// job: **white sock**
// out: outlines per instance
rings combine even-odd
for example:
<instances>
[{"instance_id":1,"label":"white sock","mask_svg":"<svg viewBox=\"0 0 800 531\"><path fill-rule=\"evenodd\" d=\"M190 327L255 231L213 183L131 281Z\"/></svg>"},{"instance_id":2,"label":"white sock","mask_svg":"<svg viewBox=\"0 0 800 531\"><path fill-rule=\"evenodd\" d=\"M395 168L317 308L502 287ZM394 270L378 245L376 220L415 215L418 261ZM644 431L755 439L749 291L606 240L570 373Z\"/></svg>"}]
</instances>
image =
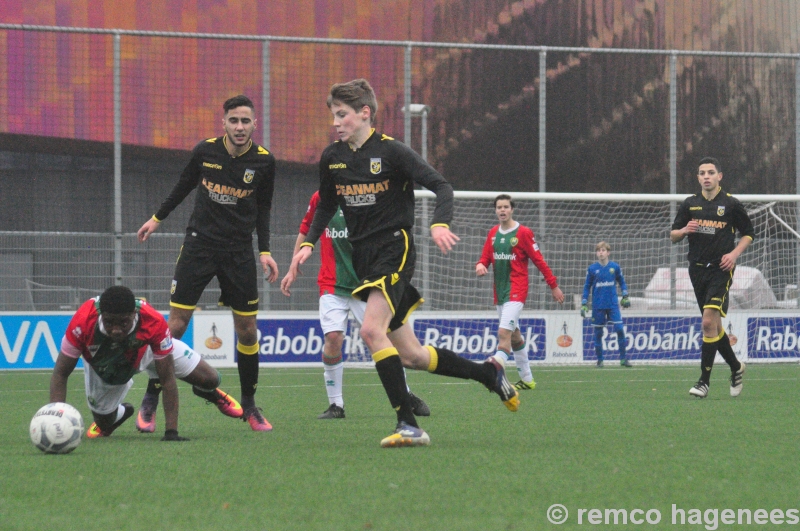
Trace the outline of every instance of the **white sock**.
<instances>
[{"instance_id":1,"label":"white sock","mask_svg":"<svg viewBox=\"0 0 800 531\"><path fill-rule=\"evenodd\" d=\"M334 365L324 365L324 377L327 395L329 400L329 404L335 404L340 407L344 407L342 390L343 372L343 363L341 362Z\"/></svg>"},{"instance_id":2,"label":"white sock","mask_svg":"<svg viewBox=\"0 0 800 531\"><path fill-rule=\"evenodd\" d=\"M523 347L522 349L513 351L513 353L517 369L519 375L521 380L527 383L529 383L534 380L530 368L527 350Z\"/></svg>"},{"instance_id":3,"label":"white sock","mask_svg":"<svg viewBox=\"0 0 800 531\"><path fill-rule=\"evenodd\" d=\"M492 356L504 366L507 363L508 359L508 354L501 350L499 350Z\"/></svg>"},{"instance_id":4,"label":"white sock","mask_svg":"<svg viewBox=\"0 0 800 531\"><path fill-rule=\"evenodd\" d=\"M123 405L119 405L118 408L116 417L114 421L114 423L115 423L121 419L124 415L125 411L125 407Z\"/></svg>"}]
</instances>

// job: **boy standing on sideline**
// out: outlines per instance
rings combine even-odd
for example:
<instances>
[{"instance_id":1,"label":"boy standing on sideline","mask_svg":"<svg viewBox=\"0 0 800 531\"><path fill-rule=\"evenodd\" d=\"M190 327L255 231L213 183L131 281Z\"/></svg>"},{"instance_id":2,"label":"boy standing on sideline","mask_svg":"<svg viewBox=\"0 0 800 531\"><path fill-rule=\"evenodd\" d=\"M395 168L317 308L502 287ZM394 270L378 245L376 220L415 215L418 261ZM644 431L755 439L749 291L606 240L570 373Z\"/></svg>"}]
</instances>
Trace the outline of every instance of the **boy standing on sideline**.
<instances>
[{"instance_id":1,"label":"boy standing on sideline","mask_svg":"<svg viewBox=\"0 0 800 531\"><path fill-rule=\"evenodd\" d=\"M736 261L754 239L754 231L749 215L740 201L722 190L720 185L723 175L721 166L717 158L707 157L700 160L697 177L701 187L701 192L686 198L677 212L670 235L671 243L678 243L688 236L689 249L687 258L689 262L688 272L702 316L703 343L701 351L701 377L689 391L692 396L704 398L708 395L711 372L717 350L731 368L730 385L730 394L735 397L741 394L745 364L736 358L721 320L726 314L729 302L729 289L733 279ZM740 237L738 243L734 240L738 230Z\"/></svg>"},{"instance_id":2,"label":"boy standing on sideline","mask_svg":"<svg viewBox=\"0 0 800 531\"><path fill-rule=\"evenodd\" d=\"M494 301L499 315L498 338L498 349L494 356L503 366L507 362L512 350L520 380L514 385L517 390L531 390L536 387L530 368L526 345L519 328L519 319L529 290L528 260L532 261L543 275L552 292L553 299L559 303L563 303L564 295L558 286L556 278L544 259L535 240L532 230L513 220L514 202L508 194L500 194L494 200L495 211L500 224L492 228L488 233L481 256L475 267L477 277L487 275L489 265L493 265L494 277Z\"/></svg>"},{"instance_id":3,"label":"boy standing on sideline","mask_svg":"<svg viewBox=\"0 0 800 531\"><path fill-rule=\"evenodd\" d=\"M240 95L229 99L223 105L223 136L204 140L195 147L190 160L177 183L156 214L140 228L137 235L140 242L144 242L192 190L197 190L194 208L178 258L171 287L169 325L173 337L180 339L184 334L203 291L215 275L218 279L221 290L220 305L231 307L237 339L236 354L241 387L242 418L256 431L270 431L272 427L255 403L259 369L257 333L258 291L258 277L252 247L252 233L257 232L260 264L270 283L278 278L278 268L270 253L270 215L275 173L275 157L266 149L253 143L251 138L256 126L254 105L248 97ZM160 387L158 379L150 379L140 410L140 417L146 420L156 409Z\"/></svg>"},{"instance_id":4,"label":"boy standing on sideline","mask_svg":"<svg viewBox=\"0 0 800 531\"><path fill-rule=\"evenodd\" d=\"M347 239L348 231L342 211L338 209L319 239L321 264L317 279L320 292L319 308L320 324L325 338L322 355L324 370L324 378L330 407L317 417L321 419L332 419L345 418L343 394L343 360L342 349L348 317L348 313L352 313L359 326L363 323L366 306L365 302L352 296L352 292L358 287L359 281L352 264L352 247ZM312 194L306 214L301 223L294 249L293 255L297 253L310 229L319 201L319 191ZM417 416L430 416L430 411L425 402L409 391L411 395L413 413ZM280 284L284 296L292 295L287 287L295 281L291 268Z\"/></svg>"},{"instance_id":5,"label":"boy standing on sideline","mask_svg":"<svg viewBox=\"0 0 800 531\"><path fill-rule=\"evenodd\" d=\"M430 444L430 437L417 423L410 394L405 381L404 366L437 374L478 381L497 394L510 411L517 411L519 404L518 393L505 377L504 367L492 358L481 365L466 359L449 350L421 345L407 321L411 313L425 301L411 284L415 266L416 252L411 231L415 220L414 184L418 183L437 194L430 236L443 253L449 252L459 239L449 228L453 207L453 191L451 185L413 150L392 138L375 130L373 124L378 107L374 91L365 78L332 85L327 101L338 139L323 151L320 161L320 201L308 234L293 258L290 270L296 279L299 266L307 261L316 243L339 207L344 214L350 243L353 247L353 267L361 282L352 295L368 302L360 335L371 353L378 374L397 419L395 432L381 440L381 447L425 446Z\"/></svg>"},{"instance_id":6,"label":"boy standing on sideline","mask_svg":"<svg viewBox=\"0 0 800 531\"><path fill-rule=\"evenodd\" d=\"M620 309L620 303L623 308L631 307L626 284L619 264L609 260L611 248L607 242L601 241L596 246L596 254L598 261L588 267L581 304L581 317L585 318L588 311L588 300L591 291L592 303L592 322L594 329L595 350L597 359L597 367L601 369L604 365L604 354L602 340L606 324L611 324L618 338L620 357L620 366L625 367L632 367L626 356L626 341ZM617 294L617 284L619 284L622 294L622 299L618 303Z\"/></svg>"}]
</instances>

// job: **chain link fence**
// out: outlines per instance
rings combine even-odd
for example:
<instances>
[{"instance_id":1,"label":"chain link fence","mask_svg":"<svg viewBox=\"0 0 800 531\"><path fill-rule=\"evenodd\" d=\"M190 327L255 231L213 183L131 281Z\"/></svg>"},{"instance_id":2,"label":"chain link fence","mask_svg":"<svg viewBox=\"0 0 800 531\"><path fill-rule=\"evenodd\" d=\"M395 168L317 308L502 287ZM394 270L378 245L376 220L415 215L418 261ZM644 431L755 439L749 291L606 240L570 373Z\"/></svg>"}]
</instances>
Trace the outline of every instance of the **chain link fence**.
<instances>
[{"instance_id":1,"label":"chain link fence","mask_svg":"<svg viewBox=\"0 0 800 531\"><path fill-rule=\"evenodd\" d=\"M695 193L695 169L698 158L710 153L723 160L726 188L734 193L787 194L798 193L800 54L740 53L291 38L268 36L196 34L48 27L0 24L0 177L3 183L3 206L0 210L0 311L67 310L113 283L124 283L165 310L174 263L193 202L190 195L146 245L135 243L135 231L157 208L177 180L191 148L202 139L221 134L222 101L241 92L256 102L258 121L255 137L279 159L272 227L274 256L284 270L288 265L299 223L316 183L316 163L323 148L333 140L325 98L332 83L365 76L375 87L379 103L377 128L427 154L430 161L460 190L579 192ZM291 299L284 298L274 286L262 285L262 310L316 310L315 264L309 265ZM219 291L211 284L199 304L203 308L215 307ZM413 104L427 105L425 114L405 112Z\"/></svg>"}]
</instances>

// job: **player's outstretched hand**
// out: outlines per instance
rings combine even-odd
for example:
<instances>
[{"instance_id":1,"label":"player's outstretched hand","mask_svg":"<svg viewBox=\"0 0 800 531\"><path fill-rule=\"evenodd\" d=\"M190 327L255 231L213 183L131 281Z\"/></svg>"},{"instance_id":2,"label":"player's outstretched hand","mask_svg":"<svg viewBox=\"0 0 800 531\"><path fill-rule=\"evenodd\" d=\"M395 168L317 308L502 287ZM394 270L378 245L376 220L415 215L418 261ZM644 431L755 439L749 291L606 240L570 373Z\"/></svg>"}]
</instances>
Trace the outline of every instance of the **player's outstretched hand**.
<instances>
[{"instance_id":1,"label":"player's outstretched hand","mask_svg":"<svg viewBox=\"0 0 800 531\"><path fill-rule=\"evenodd\" d=\"M179 442L184 441L188 441L189 439L178 435L178 431L171 429L167 429L164 436L161 439L161 441L177 441Z\"/></svg>"},{"instance_id":2,"label":"player's outstretched hand","mask_svg":"<svg viewBox=\"0 0 800 531\"><path fill-rule=\"evenodd\" d=\"M460 239L458 236L451 232L449 228L439 225L431 228L431 237L443 253L446 254L451 250Z\"/></svg>"},{"instance_id":3,"label":"player's outstretched hand","mask_svg":"<svg viewBox=\"0 0 800 531\"><path fill-rule=\"evenodd\" d=\"M559 287L555 286L557 287L551 289L554 300L560 304L561 304L565 301L565 297L562 291Z\"/></svg>"},{"instance_id":4,"label":"player's outstretched hand","mask_svg":"<svg viewBox=\"0 0 800 531\"><path fill-rule=\"evenodd\" d=\"M278 278L279 272L277 264L273 258L268 254L260 254L259 258L261 263L264 274L268 275L267 279L271 284Z\"/></svg>"},{"instance_id":5,"label":"player's outstretched hand","mask_svg":"<svg viewBox=\"0 0 800 531\"><path fill-rule=\"evenodd\" d=\"M586 303L585 303L581 305L580 313L582 318L585 318L587 314L589 311L589 309Z\"/></svg>"},{"instance_id":6,"label":"player's outstretched hand","mask_svg":"<svg viewBox=\"0 0 800 531\"><path fill-rule=\"evenodd\" d=\"M145 242L151 234L156 231L161 223L157 221L152 217L144 223L142 227L138 230L137 235L138 241L141 243Z\"/></svg>"},{"instance_id":7,"label":"player's outstretched hand","mask_svg":"<svg viewBox=\"0 0 800 531\"><path fill-rule=\"evenodd\" d=\"M301 275L299 267L301 265L311 256L313 247L308 246L302 246L294 256L286 276L281 280L281 292L287 297L291 295L290 288L297 277Z\"/></svg>"},{"instance_id":8,"label":"player's outstretched hand","mask_svg":"<svg viewBox=\"0 0 800 531\"><path fill-rule=\"evenodd\" d=\"M631 305L630 299L628 295L623 295L621 299L620 303L623 308L629 308Z\"/></svg>"}]
</instances>

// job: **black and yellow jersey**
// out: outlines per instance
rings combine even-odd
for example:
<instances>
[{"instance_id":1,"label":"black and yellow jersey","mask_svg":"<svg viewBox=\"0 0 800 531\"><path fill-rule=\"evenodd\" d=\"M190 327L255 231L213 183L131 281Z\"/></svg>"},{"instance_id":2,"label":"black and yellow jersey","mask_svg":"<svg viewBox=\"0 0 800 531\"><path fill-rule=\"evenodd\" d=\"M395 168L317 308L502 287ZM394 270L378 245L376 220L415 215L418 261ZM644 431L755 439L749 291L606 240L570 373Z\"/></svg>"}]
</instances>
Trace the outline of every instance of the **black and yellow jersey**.
<instances>
[{"instance_id":1,"label":"black and yellow jersey","mask_svg":"<svg viewBox=\"0 0 800 531\"><path fill-rule=\"evenodd\" d=\"M709 201L700 193L687 197L679 208L671 230L683 229L692 219L700 223L697 232L688 234L689 249L687 259L692 263L705 265L718 264L722 256L732 251L736 245L735 235L738 230L741 237L747 237L754 240L754 230L749 215L740 201L720 188L714 198Z\"/></svg>"},{"instance_id":2,"label":"black and yellow jersey","mask_svg":"<svg viewBox=\"0 0 800 531\"><path fill-rule=\"evenodd\" d=\"M348 143L339 141L333 143L324 150L319 164L320 182L320 203L305 241L315 244L339 206L343 211L348 230L348 239L354 243L378 234L401 229L410 230L414 224L414 184L418 183L436 194L436 203L431 225L449 225L453 211L453 190L451 185L413 150L401 142L373 130L371 135L361 147L354 150Z\"/></svg>"},{"instance_id":3,"label":"black and yellow jersey","mask_svg":"<svg viewBox=\"0 0 800 531\"><path fill-rule=\"evenodd\" d=\"M187 229L187 235L196 235L199 240L215 246L239 247L252 245L252 234L255 229L258 237L258 248L260 252L269 252L271 203L274 189L275 169L275 158L268 150L251 142L249 149L240 156L232 157L226 149L227 138L223 136L202 141L193 149L191 159L182 173L178 182L155 215L157 220L162 221L178 206L193 189L197 189L195 204Z\"/></svg>"}]
</instances>

